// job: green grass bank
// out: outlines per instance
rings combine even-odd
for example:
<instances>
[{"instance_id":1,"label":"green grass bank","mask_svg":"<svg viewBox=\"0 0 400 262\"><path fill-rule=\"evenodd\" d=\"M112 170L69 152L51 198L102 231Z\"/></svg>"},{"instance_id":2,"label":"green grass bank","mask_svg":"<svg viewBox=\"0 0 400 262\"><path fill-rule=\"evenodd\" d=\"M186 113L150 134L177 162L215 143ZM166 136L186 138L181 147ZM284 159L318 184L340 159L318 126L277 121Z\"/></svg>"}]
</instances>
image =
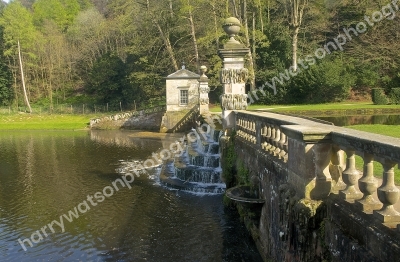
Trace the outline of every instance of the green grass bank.
<instances>
[{"instance_id":1,"label":"green grass bank","mask_svg":"<svg viewBox=\"0 0 400 262\"><path fill-rule=\"evenodd\" d=\"M98 117L98 115L86 114L79 115L67 114L38 114L19 113L15 114L6 114L0 115L0 130L85 130L91 118Z\"/></svg>"}]
</instances>

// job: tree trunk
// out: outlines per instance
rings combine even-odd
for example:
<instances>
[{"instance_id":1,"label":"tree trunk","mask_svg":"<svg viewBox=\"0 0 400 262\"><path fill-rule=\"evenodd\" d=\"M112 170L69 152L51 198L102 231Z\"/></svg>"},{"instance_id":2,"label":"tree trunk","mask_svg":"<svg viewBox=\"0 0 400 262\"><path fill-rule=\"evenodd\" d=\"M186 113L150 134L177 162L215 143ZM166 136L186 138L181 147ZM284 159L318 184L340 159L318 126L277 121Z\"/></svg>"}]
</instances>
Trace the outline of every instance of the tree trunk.
<instances>
[{"instance_id":1,"label":"tree trunk","mask_svg":"<svg viewBox=\"0 0 400 262\"><path fill-rule=\"evenodd\" d=\"M244 25L246 40L247 47L249 48L249 71L250 85L250 89L251 91L255 90L255 79L254 66L253 55L251 50L251 46L250 42L248 25L247 12L247 0L244 0L243 3L242 14Z\"/></svg>"},{"instance_id":2,"label":"tree trunk","mask_svg":"<svg viewBox=\"0 0 400 262\"><path fill-rule=\"evenodd\" d=\"M263 13L261 0L259 0L258 8L259 10L260 23L261 29L262 34L264 31L264 26L263 17L262 13ZM268 8L269 6L269 0L268 1ZM269 15L269 9L268 11L268 17Z\"/></svg>"},{"instance_id":3,"label":"tree trunk","mask_svg":"<svg viewBox=\"0 0 400 262\"><path fill-rule=\"evenodd\" d=\"M20 43L18 39L18 50L20 66L21 73L21 77L23 89L24 94L25 102L29 110L29 113L32 113L32 108L31 108L27 94L25 83L25 81L23 69L22 58L21 54Z\"/></svg>"},{"instance_id":4,"label":"tree trunk","mask_svg":"<svg viewBox=\"0 0 400 262\"><path fill-rule=\"evenodd\" d=\"M253 40L252 47L252 51L254 67L254 72L256 69L256 38L255 34L256 30L256 15L255 11L253 11L252 28L252 42Z\"/></svg>"},{"instance_id":5,"label":"tree trunk","mask_svg":"<svg viewBox=\"0 0 400 262\"><path fill-rule=\"evenodd\" d=\"M169 0L169 3L170 15L172 19L174 17L173 6L172 0Z\"/></svg>"},{"instance_id":6,"label":"tree trunk","mask_svg":"<svg viewBox=\"0 0 400 262\"><path fill-rule=\"evenodd\" d=\"M176 71L180 70L179 69L177 62L175 58L174 52L171 44L169 38L169 36L165 34L157 20L154 17L150 10L150 5L149 0L146 0L146 5L148 14L151 18L151 20L155 26L156 26L165 45L170 58L172 64L175 70ZM172 2L169 3L172 4Z\"/></svg>"},{"instance_id":7,"label":"tree trunk","mask_svg":"<svg viewBox=\"0 0 400 262\"><path fill-rule=\"evenodd\" d=\"M219 45L218 28L218 20L216 10L216 1L212 1L214 2L209 4L211 5L213 9L214 23L215 38L217 50L219 49Z\"/></svg>"},{"instance_id":8,"label":"tree trunk","mask_svg":"<svg viewBox=\"0 0 400 262\"><path fill-rule=\"evenodd\" d=\"M175 70L176 71L180 70L179 69L177 62L175 58L174 52L168 36L165 35L161 27L158 22L154 19L153 18L153 22L156 26L163 40L165 45L166 45L167 51L170 57L171 62Z\"/></svg>"},{"instance_id":9,"label":"tree trunk","mask_svg":"<svg viewBox=\"0 0 400 262\"><path fill-rule=\"evenodd\" d=\"M237 9L236 2L235 0L232 0L233 10L234 16L240 20L240 17Z\"/></svg>"},{"instance_id":10,"label":"tree trunk","mask_svg":"<svg viewBox=\"0 0 400 262\"><path fill-rule=\"evenodd\" d=\"M293 71L296 72L298 68L297 63L298 39L298 35L302 22L305 9L308 4L308 0L288 0L290 1L285 3L289 6L288 7L289 23L293 30L292 33L292 63Z\"/></svg>"},{"instance_id":11,"label":"tree trunk","mask_svg":"<svg viewBox=\"0 0 400 262\"><path fill-rule=\"evenodd\" d=\"M200 74L200 65L198 49L197 41L195 32L195 28L194 24L193 19L191 8L189 8L189 20L191 28L191 33L193 41L194 49L195 53L195 57L196 61L197 70ZM190 6L189 0L188 2L189 6Z\"/></svg>"},{"instance_id":12,"label":"tree trunk","mask_svg":"<svg viewBox=\"0 0 400 262\"><path fill-rule=\"evenodd\" d=\"M293 71L296 72L297 70L297 57L298 39L299 27L295 27L295 29L293 31L292 48L292 63Z\"/></svg>"}]
</instances>

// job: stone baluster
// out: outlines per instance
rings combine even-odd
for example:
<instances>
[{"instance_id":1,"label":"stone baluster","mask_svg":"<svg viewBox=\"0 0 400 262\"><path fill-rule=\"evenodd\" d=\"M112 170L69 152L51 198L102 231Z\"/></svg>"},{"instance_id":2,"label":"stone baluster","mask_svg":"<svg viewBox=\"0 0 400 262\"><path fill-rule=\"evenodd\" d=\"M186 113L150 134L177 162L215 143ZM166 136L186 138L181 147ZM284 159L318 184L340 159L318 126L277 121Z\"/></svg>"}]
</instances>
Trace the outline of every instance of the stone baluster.
<instances>
[{"instance_id":1,"label":"stone baluster","mask_svg":"<svg viewBox=\"0 0 400 262\"><path fill-rule=\"evenodd\" d=\"M264 149L265 149L266 145L267 128L266 125L265 127L264 125L261 129L261 148Z\"/></svg>"},{"instance_id":2,"label":"stone baluster","mask_svg":"<svg viewBox=\"0 0 400 262\"><path fill-rule=\"evenodd\" d=\"M355 153L354 149L347 149L346 152L347 157L346 162L346 169L343 171L342 176L343 180L346 185L345 189L339 192L340 197L350 202L352 202L355 200L362 198L362 193L358 190L354 186L357 182L359 178L359 173L355 166Z\"/></svg>"},{"instance_id":3,"label":"stone baluster","mask_svg":"<svg viewBox=\"0 0 400 262\"><path fill-rule=\"evenodd\" d=\"M268 151L269 148L271 148L271 142L270 144L272 134L272 130L271 125L267 123L266 125L267 131L266 138L265 136L265 141L264 150L267 151Z\"/></svg>"},{"instance_id":4,"label":"stone baluster","mask_svg":"<svg viewBox=\"0 0 400 262\"><path fill-rule=\"evenodd\" d=\"M283 144L284 144L286 139L286 135L280 130L280 139L277 143L277 150L275 150L276 155L281 159L282 158L281 153L284 154L285 154L285 153L283 149Z\"/></svg>"},{"instance_id":5,"label":"stone baluster","mask_svg":"<svg viewBox=\"0 0 400 262\"><path fill-rule=\"evenodd\" d=\"M332 190L331 188L332 193L338 194L340 190L344 190L346 188L346 184L343 182L342 177L344 162L344 153L337 144L332 145L331 164L329 170L333 181L332 186Z\"/></svg>"},{"instance_id":6,"label":"stone baluster","mask_svg":"<svg viewBox=\"0 0 400 262\"><path fill-rule=\"evenodd\" d=\"M289 138L285 133L286 139L284 144L284 148L283 146L285 153L284 157L283 155L284 162L287 162L289 158Z\"/></svg>"},{"instance_id":7,"label":"stone baluster","mask_svg":"<svg viewBox=\"0 0 400 262\"><path fill-rule=\"evenodd\" d=\"M377 190L379 200L381 201L383 205L382 209L378 211L374 210L374 214L382 223L388 223L388 226L391 226L400 222L400 213L395 210L393 205L396 204L399 199L400 194L399 189L395 186L394 181L394 166L397 164L391 160L385 159L382 163L384 169L383 176L383 181L381 186Z\"/></svg>"},{"instance_id":8,"label":"stone baluster","mask_svg":"<svg viewBox=\"0 0 400 262\"><path fill-rule=\"evenodd\" d=\"M376 192L377 186L377 181L374 176L373 171L373 159L374 159L373 155L367 153L363 153L363 159L364 163L363 170L363 176L359 179L358 183L360 191L363 193L363 198L356 201L356 205L362 210L367 213L372 213L373 210L382 209L382 204L375 200L372 195Z\"/></svg>"},{"instance_id":9,"label":"stone baluster","mask_svg":"<svg viewBox=\"0 0 400 262\"><path fill-rule=\"evenodd\" d=\"M281 131L279 127L280 126L276 126L276 134L275 138L273 142L274 148L274 150L271 150L271 154L275 155L274 156L278 155L280 151L279 147L279 143L281 135Z\"/></svg>"},{"instance_id":10,"label":"stone baluster","mask_svg":"<svg viewBox=\"0 0 400 262\"><path fill-rule=\"evenodd\" d=\"M288 150L287 152L288 139L285 133L283 132L281 132L281 139L279 143L280 143L280 146L281 150L279 154L279 158L284 160L286 163L285 156L287 156L287 155Z\"/></svg>"},{"instance_id":11,"label":"stone baluster","mask_svg":"<svg viewBox=\"0 0 400 262\"><path fill-rule=\"evenodd\" d=\"M277 136L277 130L275 126L276 125L271 124L271 135L272 133L270 140L270 145L272 146L268 148L270 149L268 149L271 154L276 148L274 142Z\"/></svg>"},{"instance_id":12,"label":"stone baluster","mask_svg":"<svg viewBox=\"0 0 400 262\"><path fill-rule=\"evenodd\" d=\"M253 136L252 140L253 144L257 144L257 132L256 123L254 120L252 123L252 130Z\"/></svg>"}]
</instances>

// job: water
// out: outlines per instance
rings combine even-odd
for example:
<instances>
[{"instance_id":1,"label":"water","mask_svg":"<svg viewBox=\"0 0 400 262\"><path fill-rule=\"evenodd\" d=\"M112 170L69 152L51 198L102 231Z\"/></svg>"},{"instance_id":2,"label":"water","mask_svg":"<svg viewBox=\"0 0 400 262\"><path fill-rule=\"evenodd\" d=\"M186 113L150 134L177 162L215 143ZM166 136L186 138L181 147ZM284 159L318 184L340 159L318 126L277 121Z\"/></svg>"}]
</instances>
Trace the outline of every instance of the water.
<instances>
[{"instance_id":1,"label":"water","mask_svg":"<svg viewBox=\"0 0 400 262\"><path fill-rule=\"evenodd\" d=\"M316 118L327 121L333 123L337 126L346 126L357 125L372 124L395 125L400 125L400 115L358 115L354 116L341 116L319 117L314 117Z\"/></svg>"},{"instance_id":2,"label":"water","mask_svg":"<svg viewBox=\"0 0 400 262\"><path fill-rule=\"evenodd\" d=\"M221 179L222 170L220 166L219 144L218 143L221 131L214 131L212 128L209 134L200 130L191 129L193 133L196 134L196 139L188 139L188 142L183 144L183 151L181 155L168 162L160 171L159 178L160 183L168 187L199 194L220 194L225 192L226 186Z\"/></svg>"},{"instance_id":3,"label":"water","mask_svg":"<svg viewBox=\"0 0 400 262\"><path fill-rule=\"evenodd\" d=\"M239 222L236 214L224 209L222 202L222 195L206 196L202 197L154 185L154 181L145 176L141 176L133 181L131 190L124 186L102 202L95 202L96 206L89 204L90 210L80 207L84 212L70 222L64 221L65 232L61 232L61 228L54 224L54 234L47 229L48 237L41 233L42 239L38 238L41 228L76 207L85 200L89 203L87 196L101 191L119 177L115 170L121 164L120 160L144 160L154 152L170 144L177 137L159 138L140 138L130 137L131 133L118 131L74 132L54 132L31 131L27 132L4 132L0 134L0 261L262 261L247 233ZM34 238L39 243L26 244L27 251L24 251L18 241L28 238L38 230Z\"/></svg>"}]
</instances>

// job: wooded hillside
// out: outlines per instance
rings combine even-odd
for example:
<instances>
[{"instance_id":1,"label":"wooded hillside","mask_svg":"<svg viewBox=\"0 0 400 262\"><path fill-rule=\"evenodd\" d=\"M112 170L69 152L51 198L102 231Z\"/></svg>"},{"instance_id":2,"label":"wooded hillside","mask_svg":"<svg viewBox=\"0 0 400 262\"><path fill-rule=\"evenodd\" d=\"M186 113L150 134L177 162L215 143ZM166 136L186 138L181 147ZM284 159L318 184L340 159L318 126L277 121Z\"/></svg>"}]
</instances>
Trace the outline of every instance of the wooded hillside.
<instances>
[{"instance_id":1,"label":"wooded hillside","mask_svg":"<svg viewBox=\"0 0 400 262\"><path fill-rule=\"evenodd\" d=\"M217 101L221 89L219 85L219 71L222 63L216 52L228 38L221 27L226 17L235 16L241 21L243 26L239 40L251 49L246 65L250 71L249 90L265 86L266 95L259 94L259 103L312 103L344 100L351 95L368 93L370 88L381 87L388 89L400 86L400 31L400 1L354 0L130 0L12 0L7 4L0 1L0 104L17 106L24 103L17 43L20 42L27 93L31 102L47 105L58 103L107 103L116 109L121 101L126 109L136 104L151 104L164 99L165 93L164 77L180 68L183 61L189 70L197 72L202 64L208 67L213 100Z\"/></svg>"}]
</instances>

